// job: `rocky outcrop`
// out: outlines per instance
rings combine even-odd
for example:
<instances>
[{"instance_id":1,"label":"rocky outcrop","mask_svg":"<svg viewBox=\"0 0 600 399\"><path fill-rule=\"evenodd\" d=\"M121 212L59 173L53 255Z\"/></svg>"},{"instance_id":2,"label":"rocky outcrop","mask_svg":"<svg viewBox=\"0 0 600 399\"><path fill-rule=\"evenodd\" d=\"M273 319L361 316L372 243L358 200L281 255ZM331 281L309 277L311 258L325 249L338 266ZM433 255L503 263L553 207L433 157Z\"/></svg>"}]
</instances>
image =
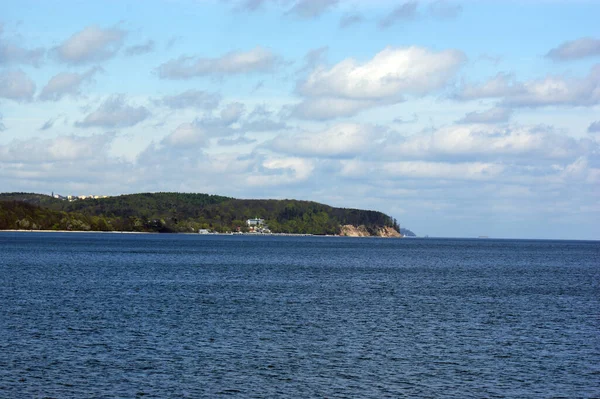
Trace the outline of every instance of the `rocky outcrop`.
<instances>
[{"instance_id":1,"label":"rocky outcrop","mask_svg":"<svg viewBox=\"0 0 600 399\"><path fill-rule=\"evenodd\" d=\"M362 225L357 227L352 225L343 225L341 228L340 235L342 236L353 237L367 237L372 235L367 231L366 226Z\"/></svg>"},{"instance_id":2,"label":"rocky outcrop","mask_svg":"<svg viewBox=\"0 0 600 399\"><path fill-rule=\"evenodd\" d=\"M398 231L391 227L387 227L378 228L376 232L376 235L380 237L399 238L403 236L398 232Z\"/></svg>"},{"instance_id":3,"label":"rocky outcrop","mask_svg":"<svg viewBox=\"0 0 600 399\"><path fill-rule=\"evenodd\" d=\"M340 234L341 236L354 237L368 237L372 236L381 237L393 237L397 238L401 237L400 233L391 227L386 226L377 228L373 231L369 231L364 225L358 226L348 225L344 225L341 227Z\"/></svg>"}]
</instances>

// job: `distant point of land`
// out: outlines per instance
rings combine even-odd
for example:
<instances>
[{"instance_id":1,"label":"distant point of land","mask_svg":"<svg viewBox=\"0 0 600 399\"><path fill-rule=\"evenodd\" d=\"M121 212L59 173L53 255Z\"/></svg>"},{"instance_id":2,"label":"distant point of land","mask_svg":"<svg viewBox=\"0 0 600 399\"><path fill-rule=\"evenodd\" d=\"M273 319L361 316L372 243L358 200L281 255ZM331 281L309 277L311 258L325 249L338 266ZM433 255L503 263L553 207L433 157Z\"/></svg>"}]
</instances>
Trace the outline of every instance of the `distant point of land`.
<instances>
[{"instance_id":1,"label":"distant point of land","mask_svg":"<svg viewBox=\"0 0 600 399\"><path fill-rule=\"evenodd\" d=\"M411 231L400 227L397 220L379 211L333 207L313 201L257 199L237 199L218 195L163 192L134 194L115 196L64 196L56 194L49 195L30 193L0 193L0 230L109 231L135 232L194 233L268 233L391 237L416 236Z\"/></svg>"}]
</instances>

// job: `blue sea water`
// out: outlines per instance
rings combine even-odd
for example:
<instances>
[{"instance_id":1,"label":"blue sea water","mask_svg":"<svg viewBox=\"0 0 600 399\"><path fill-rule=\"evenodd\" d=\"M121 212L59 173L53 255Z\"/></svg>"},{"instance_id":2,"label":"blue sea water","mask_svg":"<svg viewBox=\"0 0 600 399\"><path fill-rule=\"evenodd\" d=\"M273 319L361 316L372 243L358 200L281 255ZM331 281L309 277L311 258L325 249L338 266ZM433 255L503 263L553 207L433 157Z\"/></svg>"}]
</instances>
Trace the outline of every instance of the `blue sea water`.
<instances>
[{"instance_id":1,"label":"blue sea water","mask_svg":"<svg viewBox=\"0 0 600 399\"><path fill-rule=\"evenodd\" d=\"M197 398L201 397L276 398L600 398L600 242L573 241L418 239L373 239L365 238L35 233L0 233L0 398Z\"/></svg>"}]
</instances>

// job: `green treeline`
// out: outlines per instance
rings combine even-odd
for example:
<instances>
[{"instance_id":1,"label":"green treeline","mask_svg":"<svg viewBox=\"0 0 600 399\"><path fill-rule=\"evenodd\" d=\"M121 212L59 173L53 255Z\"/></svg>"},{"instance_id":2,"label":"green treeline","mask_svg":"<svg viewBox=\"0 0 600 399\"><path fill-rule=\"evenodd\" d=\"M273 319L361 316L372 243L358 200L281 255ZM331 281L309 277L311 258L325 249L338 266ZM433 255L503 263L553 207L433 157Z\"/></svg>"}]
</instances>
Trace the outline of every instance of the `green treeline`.
<instances>
[{"instance_id":1,"label":"green treeline","mask_svg":"<svg viewBox=\"0 0 600 399\"><path fill-rule=\"evenodd\" d=\"M100 199L89 199L70 202L39 194L21 193L0 193L0 229L103 231L176 232L194 232L201 228L219 232L247 230L246 220L255 217L263 218L273 233L312 234L338 234L342 225L363 225L371 231L384 226L398 228L396 221L381 212L365 210L337 208L309 201L285 200L246 200L206 194L160 193L149 193L125 195Z\"/></svg>"}]
</instances>

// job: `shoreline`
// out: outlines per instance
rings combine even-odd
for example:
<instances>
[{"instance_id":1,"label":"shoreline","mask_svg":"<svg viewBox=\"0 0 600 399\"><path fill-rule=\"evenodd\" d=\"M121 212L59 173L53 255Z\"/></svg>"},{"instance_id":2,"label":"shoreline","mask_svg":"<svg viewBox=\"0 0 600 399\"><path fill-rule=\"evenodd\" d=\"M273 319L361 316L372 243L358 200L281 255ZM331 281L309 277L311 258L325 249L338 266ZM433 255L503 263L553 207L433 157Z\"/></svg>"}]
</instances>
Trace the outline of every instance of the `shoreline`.
<instances>
[{"instance_id":1,"label":"shoreline","mask_svg":"<svg viewBox=\"0 0 600 399\"><path fill-rule=\"evenodd\" d=\"M268 234L256 233L214 233L204 234L189 232L172 232L168 233L150 232L113 231L91 231L69 230L37 230L15 229L13 230L0 230L0 232L29 233L72 233L77 234L81 233L120 234L138 234L161 235L167 235L171 234L180 235L209 236L243 236L266 237L272 236L279 237L283 237L287 236L292 237L335 237L358 238L404 238L402 237L363 236L353 236L331 235L298 234L288 233L272 233Z\"/></svg>"},{"instance_id":2,"label":"shoreline","mask_svg":"<svg viewBox=\"0 0 600 399\"><path fill-rule=\"evenodd\" d=\"M118 231L93 231L71 230L40 230L18 229L9 229L7 230L0 230L0 232L13 232L36 233L91 233L114 234L164 234L166 233L144 232Z\"/></svg>"}]
</instances>

